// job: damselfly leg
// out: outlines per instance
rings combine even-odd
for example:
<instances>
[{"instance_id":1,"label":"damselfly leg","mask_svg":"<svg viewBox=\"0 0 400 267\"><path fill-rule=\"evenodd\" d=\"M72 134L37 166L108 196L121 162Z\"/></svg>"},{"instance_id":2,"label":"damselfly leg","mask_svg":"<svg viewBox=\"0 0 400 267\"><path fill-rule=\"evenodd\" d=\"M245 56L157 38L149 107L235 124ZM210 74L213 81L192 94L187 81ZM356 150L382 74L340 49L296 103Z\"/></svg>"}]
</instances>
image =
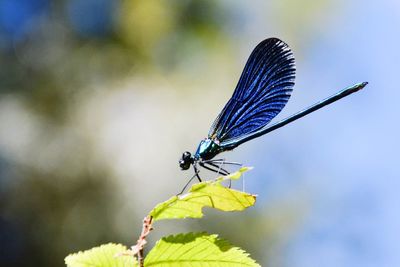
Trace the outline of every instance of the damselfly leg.
<instances>
[{"instance_id":1,"label":"damselfly leg","mask_svg":"<svg viewBox=\"0 0 400 267\"><path fill-rule=\"evenodd\" d=\"M215 160L210 160L202 161L202 162L201 166L207 169L217 173L219 174L220 173L223 175L228 175L231 173L222 167L225 165L231 165L238 166L242 166L242 164L237 162L229 162L224 159L213 159ZM231 181L229 178L229 183L228 187L231 188ZM211 165L209 166L204 166L206 165ZM209 167L211 166L215 168L213 168Z\"/></svg>"},{"instance_id":2,"label":"damselfly leg","mask_svg":"<svg viewBox=\"0 0 400 267\"><path fill-rule=\"evenodd\" d=\"M199 162L199 165L204 168L210 171L217 173L218 174L227 175L231 174L228 171L223 168L222 169L222 165L220 166L217 165L209 162L205 163L203 162Z\"/></svg>"},{"instance_id":3,"label":"damselfly leg","mask_svg":"<svg viewBox=\"0 0 400 267\"><path fill-rule=\"evenodd\" d=\"M212 160L206 160L202 162L205 163L212 163L226 165L231 165L242 166L242 164L237 162L231 162L227 161L224 159L214 159Z\"/></svg>"},{"instance_id":4,"label":"damselfly leg","mask_svg":"<svg viewBox=\"0 0 400 267\"><path fill-rule=\"evenodd\" d=\"M195 173L188 181L182 189L178 194L176 194L177 196L182 194L186 189L190 183L191 183L194 178L197 178L199 181L200 182L202 181L199 175L199 171L200 172L195 165L193 165L194 167Z\"/></svg>"},{"instance_id":5,"label":"damselfly leg","mask_svg":"<svg viewBox=\"0 0 400 267\"><path fill-rule=\"evenodd\" d=\"M211 160L204 161L202 162L210 163L215 164L213 165L220 164L222 166L227 165L231 165L238 166L242 167L243 165L242 163L234 162L225 161L225 159L215 159ZM242 191L244 191L244 185L245 181L243 176L242 183ZM231 188L231 180L229 180L229 188Z\"/></svg>"}]
</instances>

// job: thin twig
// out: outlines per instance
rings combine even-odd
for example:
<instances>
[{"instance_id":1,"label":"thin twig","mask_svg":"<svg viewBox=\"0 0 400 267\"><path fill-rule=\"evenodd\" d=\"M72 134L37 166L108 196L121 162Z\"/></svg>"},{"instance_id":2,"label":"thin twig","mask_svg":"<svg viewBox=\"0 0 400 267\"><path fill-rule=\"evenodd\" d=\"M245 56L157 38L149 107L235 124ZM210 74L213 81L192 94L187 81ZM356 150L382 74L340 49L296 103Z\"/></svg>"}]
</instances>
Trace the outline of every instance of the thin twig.
<instances>
[{"instance_id":1,"label":"thin twig","mask_svg":"<svg viewBox=\"0 0 400 267\"><path fill-rule=\"evenodd\" d=\"M144 218L143 223L141 235L137 241L137 244L131 248L132 252L133 255L137 255L139 264L140 267L144 267L144 247L146 243L147 243L146 238L149 234L152 229L153 231L152 224L152 219L154 219L150 216L148 216Z\"/></svg>"}]
</instances>

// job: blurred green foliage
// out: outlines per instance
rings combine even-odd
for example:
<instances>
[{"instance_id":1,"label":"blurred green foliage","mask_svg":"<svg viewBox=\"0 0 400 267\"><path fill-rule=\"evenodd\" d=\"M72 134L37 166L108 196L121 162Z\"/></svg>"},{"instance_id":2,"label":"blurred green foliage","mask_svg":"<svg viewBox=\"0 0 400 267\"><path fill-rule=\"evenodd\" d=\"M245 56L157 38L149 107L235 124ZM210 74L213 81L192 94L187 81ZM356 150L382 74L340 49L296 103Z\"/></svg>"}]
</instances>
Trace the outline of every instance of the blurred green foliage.
<instances>
[{"instance_id":1,"label":"blurred green foliage","mask_svg":"<svg viewBox=\"0 0 400 267\"><path fill-rule=\"evenodd\" d=\"M0 266L63 266L63 257L72 251L83 250L109 241L131 244L139 231L142 213L132 208L132 201L138 208L158 202L156 193L148 193L144 184L123 184L124 173L116 173L109 165L121 163L111 155L99 158L97 144L92 137L107 139L99 134L100 122L88 120L83 128L79 120L85 120L86 110L82 102L91 99L93 94L105 101L125 81L134 79L147 81L134 86L133 98L141 100L141 94L149 98L142 113L148 115L157 104L154 99L172 99L168 94L160 95L160 90L171 92L171 88L185 92L182 98L168 104L177 118L160 118L176 131L176 121L188 121L188 129L193 122L187 114L191 92L203 86L193 87L193 78L203 82L207 80L196 70L196 60L201 61L203 70L209 68L203 59L211 53L224 59L216 68L215 79L236 61L228 50L242 40L246 30L246 12L236 3L214 1L178 0L119 0L61 1L31 0L17 1L7 0L0 3L2 22L8 19L12 23L24 16L29 7L35 7L35 16L29 16L18 36L12 35L4 25L0 26L0 120L2 124L0 134ZM228 224L211 214L199 230L208 229L255 253L257 260L273 254L269 248L267 253L257 245L270 238L272 248L276 239L298 219L297 212L284 207L285 213L278 208L265 217L257 212L249 213L244 217L234 219L236 224ZM273 6L260 8L259 12L286 21L280 30L301 35L306 27L293 30L293 23L298 26L297 19L289 20L287 16L301 16L310 12L318 13L320 9L306 8L302 13L291 7L291 1L274 1ZM255 28L262 35L268 26L265 20ZM187 77L184 81L165 81L165 77L176 77L180 75ZM144 158L148 168L161 168L156 164L152 165L154 158ZM155 178L135 173L132 177L146 181ZM122 189L134 187L136 194L130 194L128 199ZM137 149L157 151L151 144L142 141L146 146ZM249 233L243 229L264 229L262 233ZM169 150L175 143L168 139L169 144L159 150ZM144 127L144 122L138 119L133 127ZM161 85L156 89L142 85L147 83ZM281 221L274 221L275 215L282 213ZM129 216L121 215L121 211L129 209ZM176 103L186 100L188 106L181 106ZM105 116L94 102L100 117ZM307 1L308 5L313 6L319 1ZM180 180L174 187L178 191L181 185ZM125 139L121 132L116 139ZM222 82L215 81L217 90ZM149 132L157 132L157 128L150 128ZM201 114L214 111L200 110ZM139 158L128 158L133 162ZM119 121L113 117L109 121ZM163 110L161 114L169 114Z\"/></svg>"},{"instance_id":2,"label":"blurred green foliage","mask_svg":"<svg viewBox=\"0 0 400 267\"><path fill-rule=\"evenodd\" d=\"M33 25L30 33L22 40L14 44L10 48L2 51L0 65L0 90L4 93L18 93L24 96L34 110L40 112L47 117L53 117L57 121L63 118L69 107L68 102L73 101L80 90L87 90L90 85L109 83L132 74L141 75L156 69L160 71L172 71L186 57L192 53L191 48L195 42L204 47L209 47L209 43L217 42L223 38L223 26L227 17L215 1L165 1L161 0L133 1L125 0L120 2L113 12L112 31L100 36L84 36L71 27L71 22L65 14L68 1L56 1L51 7L50 15Z\"/></svg>"},{"instance_id":3,"label":"blurred green foliage","mask_svg":"<svg viewBox=\"0 0 400 267\"><path fill-rule=\"evenodd\" d=\"M32 159L41 158L48 149L49 142L54 141L55 154L51 155L44 168L36 163L24 164L7 157L6 151L2 151L2 164L0 181L2 189L0 207L0 226L3 231L11 234L0 239L0 265L37 266L61 266L64 258L67 253L110 241L132 241L135 228L124 236L116 229L114 218L121 202L107 166L94 160L96 156L91 153L91 143L83 136L75 133L74 127L70 126L73 110L81 96L97 90L115 82L128 76L139 76L154 72L172 72L191 52L194 43L204 48L224 37L223 25L227 18L219 5L213 1L167 1L160 0L134 1L124 0L117 3L111 13L112 19L109 26L111 30L97 36L82 34L68 15L75 1L53 1L47 13L34 20L27 33L19 40L10 40L9 45L0 51L0 93L3 99L13 96L23 103L29 112L41 121L40 137L32 140L44 142L31 145L30 154L26 156ZM58 136L63 135L65 130L74 133L58 140ZM63 148L71 136L73 145ZM11 241L16 246L8 246ZM112 91L114 86L108 86Z\"/></svg>"}]
</instances>

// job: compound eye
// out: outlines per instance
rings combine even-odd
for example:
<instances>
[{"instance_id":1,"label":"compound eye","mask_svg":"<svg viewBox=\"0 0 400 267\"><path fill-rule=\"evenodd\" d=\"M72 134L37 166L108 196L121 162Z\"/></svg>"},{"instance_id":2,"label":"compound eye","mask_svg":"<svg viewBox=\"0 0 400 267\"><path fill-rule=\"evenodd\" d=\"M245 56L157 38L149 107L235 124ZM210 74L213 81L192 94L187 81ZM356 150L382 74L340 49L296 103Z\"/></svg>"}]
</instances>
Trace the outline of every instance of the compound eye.
<instances>
[{"instance_id":1,"label":"compound eye","mask_svg":"<svg viewBox=\"0 0 400 267\"><path fill-rule=\"evenodd\" d=\"M183 153L182 158L182 159L186 160L184 159L190 159L191 157L191 153L187 151Z\"/></svg>"},{"instance_id":2,"label":"compound eye","mask_svg":"<svg viewBox=\"0 0 400 267\"><path fill-rule=\"evenodd\" d=\"M185 170L189 169L192 162L192 160L191 153L186 151L182 154L182 158L179 161L180 168L183 170Z\"/></svg>"},{"instance_id":3,"label":"compound eye","mask_svg":"<svg viewBox=\"0 0 400 267\"><path fill-rule=\"evenodd\" d=\"M186 170L190 168L190 163L189 161L181 160L183 159L179 160L179 165L182 170Z\"/></svg>"}]
</instances>

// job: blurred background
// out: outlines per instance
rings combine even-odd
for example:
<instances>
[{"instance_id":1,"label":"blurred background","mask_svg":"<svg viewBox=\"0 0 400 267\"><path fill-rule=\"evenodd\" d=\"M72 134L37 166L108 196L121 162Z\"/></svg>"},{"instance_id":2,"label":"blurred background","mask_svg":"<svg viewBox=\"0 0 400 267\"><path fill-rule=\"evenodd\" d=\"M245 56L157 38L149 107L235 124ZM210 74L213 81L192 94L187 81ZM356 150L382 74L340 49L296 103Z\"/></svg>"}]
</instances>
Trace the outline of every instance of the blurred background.
<instances>
[{"instance_id":1,"label":"blurred background","mask_svg":"<svg viewBox=\"0 0 400 267\"><path fill-rule=\"evenodd\" d=\"M259 195L256 206L242 213L223 213L207 210L205 219L156 223L151 242L164 235L190 231L216 233L248 251L263 266L285 267L342 266L399 266L400 215L399 210L399 127L396 122L399 112L397 83L400 39L400 2L393 0L374 1L292 0L247 1L135 0L0 0L0 266L64 266L63 259L67 254L108 242L134 244L140 232L142 219L152 207L180 190L193 172L180 172L177 161L184 150L194 151L201 139L205 137L212 122L232 94L247 58L258 43L268 37L279 37L291 46L297 61L297 81L291 100L277 119L287 116L356 82L370 81L366 89L277 131L247 143L222 157L256 168L245 175L246 190ZM203 172L204 177L215 177Z\"/></svg>"}]
</instances>

